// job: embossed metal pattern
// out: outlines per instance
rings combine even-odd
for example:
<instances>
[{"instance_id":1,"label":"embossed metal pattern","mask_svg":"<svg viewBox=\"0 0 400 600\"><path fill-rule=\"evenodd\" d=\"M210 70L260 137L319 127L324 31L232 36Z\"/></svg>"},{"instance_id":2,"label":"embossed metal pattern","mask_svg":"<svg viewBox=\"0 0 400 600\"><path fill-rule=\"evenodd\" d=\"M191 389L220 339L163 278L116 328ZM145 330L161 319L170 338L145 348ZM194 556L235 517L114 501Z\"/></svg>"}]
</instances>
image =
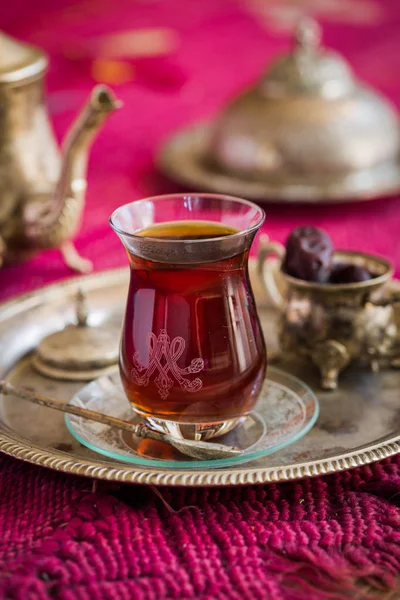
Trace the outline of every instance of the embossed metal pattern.
<instances>
[{"instance_id":1,"label":"embossed metal pattern","mask_svg":"<svg viewBox=\"0 0 400 600\"><path fill-rule=\"evenodd\" d=\"M340 383L340 374L352 361L363 360L369 363L373 369L379 369L381 364L392 364L393 359L398 360L400 356L400 330L396 321L395 307L398 303L398 294L391 295L387 292L388 282L392 281L394 265L381 257L360 252L342 251L335 251L333 255L334 264L351 264L363 267L375 276L364 281L340 284L324 284L297 279L286 274L280 269L278 276L283 282L286 292L283 297L279 294L276 283L269 275L268 269L264 269L265 262L278 255L280 266L285 255L285 248L277 242L271 242L267 239L261 238L258 269L265 284L267 293L271 298L276 297L275 307L282 312L279 335L281 352L307 356L321 371L321 386L325 389L336 389Z\"/></svg>"},{"instance_id":2,"label":"embossed metal pattern","mask_svg":"<svg viewBox=\"0 0 400 600\"><path fill-rule=\"evenodd\" d=\"M280 464L266 459L265 463L253 468L240 467L227 469L200 471L189 470L173 472L155 468L132 468L122 464L105 460L93 454L87 457L74 450L70 454L51 446L51 441L45 440L39 444L18 432L6 423L3 400L0 415L0 451L24 461L67 473L113 481L158 485L185 486L214 486L256 484L277 481L285 481L331 473L363 465L400 453L400 435L389 435L376 439L373 444L360 446L349 451L339 448L336 455L324 457L321 447L321 458L304 459ZM25 336L20 339L10 324L11 318L17 318L21 323L27 319L31 311L39 309L46 304L46 315L55 314L51 327L59 326L61 317L65 320L65 307L62 303L71 298L71 304L80 284L90 293L107 289L107 294L99 294L101 299L97 298L100 312L105 310L104 302L120 302L124 296L122 288L127 284L128 270L123 269L59 283L23 296L2 305L0 309L0 345L6 342L10 350L8 356L0 359L0 376L4 376L29 350ZM20 430L37 426L37 432L41 431L42 423L22 423L22 417L16 417L21 419ZM41 336L49 332L45 328L51 326L44 322ZM17 350L11 343L12 338L20 344ZM15 414L6 417L15 424ZM318 432L314 430L307 437L318 436ZM354 434L350 431L345 434L353 438ZM47 430L46 435L51 436L53 431ZM323 427L333 426L328 421ZM267 340L270 333L266 330Z\"/></svg>"},{"instance_id":3,"label":"embossed metal pattern","mask_svg":"<svg viewBox=\"0 0 400 600\"><path fill-rule=\"evenodd\" d=\"M72 459L60 452L47 452L40 448L30 447L23 439L14 441L10 439L2 432L0 436L0 451L22 460L59 471L106 480L143 484L179 486L221 486L258 484L272 482L287 481L332 473L368 464L396 454L400 452L399 437L385 444L369 448L355 454L336 458L297 465L289 465L276 468L256 469L251 470L244 468L232 471L226 470L216 471L212 470L204 471L188 471L171 473L167 471L154 469L127 468L123 465L109 464L98 462Z\"/></svg>"}]
</instances>

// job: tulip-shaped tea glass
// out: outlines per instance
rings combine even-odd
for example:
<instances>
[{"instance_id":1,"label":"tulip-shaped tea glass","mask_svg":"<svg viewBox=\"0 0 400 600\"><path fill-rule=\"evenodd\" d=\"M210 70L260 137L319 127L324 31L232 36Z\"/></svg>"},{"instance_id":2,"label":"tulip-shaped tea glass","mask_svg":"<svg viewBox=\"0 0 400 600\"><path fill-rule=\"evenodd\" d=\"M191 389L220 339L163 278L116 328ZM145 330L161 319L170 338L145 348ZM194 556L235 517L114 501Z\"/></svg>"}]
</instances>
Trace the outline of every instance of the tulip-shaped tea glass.
<instances>
[{"instance_id":1,"label":"tulip-shaped tea glass","mask_svg":"<svg viewBox=\"0 0 400 600\"><path fill-rule=\"evenodd\" d=\"M248 273L248 260L251 244L265 216L263 210L253 203L227 196L194 194L160 196L133 202L116 209L109 222L126 248L130 264L130 282L120 350L120 370L123 386L133 409L154 429L190 439L205 439L225 433L237 425L254 406L264 380L266 365L266 351Z\"/></svg>"}]
</instances>

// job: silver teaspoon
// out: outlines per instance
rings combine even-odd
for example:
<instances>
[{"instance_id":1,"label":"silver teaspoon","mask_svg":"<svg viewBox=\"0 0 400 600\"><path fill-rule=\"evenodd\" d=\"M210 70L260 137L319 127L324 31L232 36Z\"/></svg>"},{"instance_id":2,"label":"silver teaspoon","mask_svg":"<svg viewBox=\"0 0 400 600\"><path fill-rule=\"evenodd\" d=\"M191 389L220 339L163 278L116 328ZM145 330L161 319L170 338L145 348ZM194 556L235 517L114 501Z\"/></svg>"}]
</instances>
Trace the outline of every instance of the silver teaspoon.
<instances>
[{"instance_id":1,"label":"silver teaspoon","mask_svg":"<svg viewBox=\"0 0 400 600\"><path fill-rule=\"evenodd\" d=\"M168 443L183 454L199 460L212 460L235 457L241 455L241 449L217 443L180 439L174 437L169 434L155 431L143 424L136 424L95 411L64 403L54 398L39 394L24 388L17 387L4 380L0 380L0 393L7 395L14 395L24 400L49 408L101 423L118 429L123 430L142 438L151 439Z\"/></svg>"}]
</instances>

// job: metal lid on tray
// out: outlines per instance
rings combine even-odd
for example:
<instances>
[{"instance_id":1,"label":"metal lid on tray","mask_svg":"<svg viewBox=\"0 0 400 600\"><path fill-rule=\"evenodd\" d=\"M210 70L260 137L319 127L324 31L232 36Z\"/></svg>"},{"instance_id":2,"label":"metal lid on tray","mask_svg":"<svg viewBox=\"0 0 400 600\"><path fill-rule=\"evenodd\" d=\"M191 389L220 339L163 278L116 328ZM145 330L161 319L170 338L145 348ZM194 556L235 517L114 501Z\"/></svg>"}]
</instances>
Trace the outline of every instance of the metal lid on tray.
<instances>
[{"instance_id":1,"label":"metal lid on tray","mask_svg":"<svg viewBox=\"0 0 400 600\"><path fill-rule=\"evenodd\" d=\"M92 327L88 325L88 314L85 295L80 290L77 300L77 324L69 326L44 338L37 348L33 361L34 367L42 374L51 378L69 380L89 380L107 373L115 369L119 353L119 335L115 329L104 326Z\"/></svg>"}]
</instances>

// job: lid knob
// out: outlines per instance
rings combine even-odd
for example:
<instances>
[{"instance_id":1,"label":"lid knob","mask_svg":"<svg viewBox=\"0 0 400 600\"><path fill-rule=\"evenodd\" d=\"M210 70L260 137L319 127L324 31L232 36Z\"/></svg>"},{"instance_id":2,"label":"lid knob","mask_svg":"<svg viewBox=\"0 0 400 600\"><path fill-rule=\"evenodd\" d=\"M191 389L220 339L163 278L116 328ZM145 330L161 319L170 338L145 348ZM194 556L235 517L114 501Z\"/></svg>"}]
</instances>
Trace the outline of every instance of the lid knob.
<instances>
[{"instance_id":1,"label":"lid knob","mask_svg":"<svg viewBox=\"0 0 400 600\"><path fill-rule=\"evenodd\" d=\"M87 326L88 317L88 313L87 298L85 291L79 287L76 300L76 314L78 326L83 327Z\"/></svg>"},{"instance_id":2,"label":"lid knob","mask_svg":"<svg viewBox=\"0 0 400 600\"><path fill-rule=\"evenodd\" d=\"M295 50L306 51L314 51L320 44L322 36L321 28L316 21L308 17L303 17L299 22L294 33L294 46Z\"/></svg>"},{"instance_id":3,"label":"lid knob","mask_svg":"<svg viewBox=\"0 0 400 600\"><path fill-rule=\"evenodd\" d=\"M320 47L322 36L322 31L320 26L315 20L304 16L298 23L293 34L292 48L289 53L281 55L270 67L261 80L260 88L264 96L275 97L293 97L300 94L310 94L316 97L326 98L330 100L354 92L355 82L350 67L344 57L333 51Z\"/></svg>"}]
</instances>

